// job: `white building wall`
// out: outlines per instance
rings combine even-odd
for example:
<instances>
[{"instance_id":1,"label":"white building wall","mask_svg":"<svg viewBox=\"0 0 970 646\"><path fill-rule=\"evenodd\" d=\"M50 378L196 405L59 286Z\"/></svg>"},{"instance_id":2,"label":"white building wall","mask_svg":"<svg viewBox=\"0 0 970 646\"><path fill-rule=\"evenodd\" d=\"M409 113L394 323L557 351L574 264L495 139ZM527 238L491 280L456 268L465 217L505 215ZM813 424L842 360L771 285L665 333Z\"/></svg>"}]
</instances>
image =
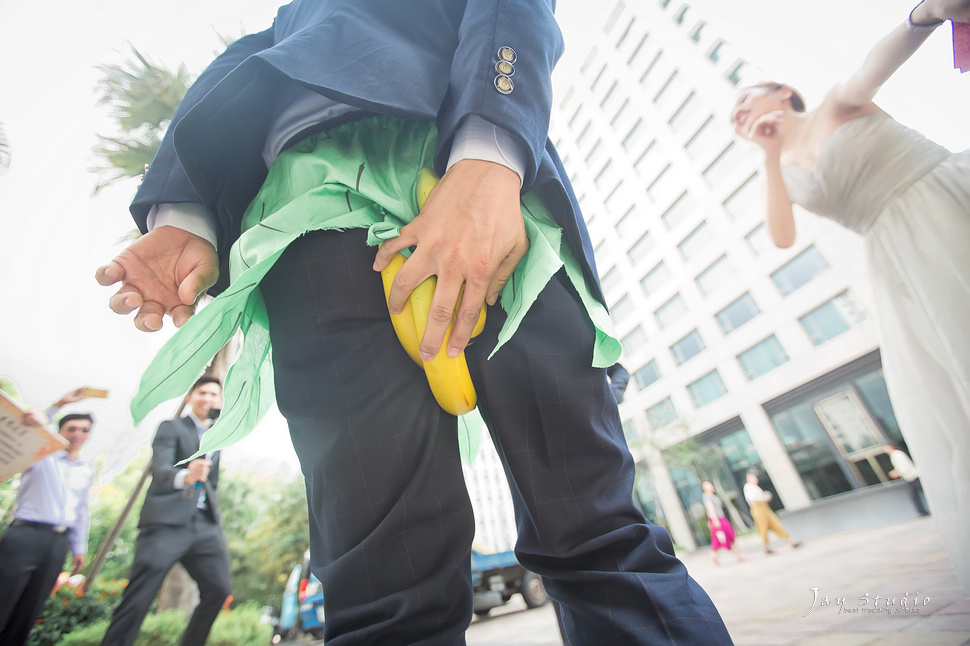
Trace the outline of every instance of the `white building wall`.
<instances>
[{"instance_id":1,"label":"white building wall","mask_svg":"<svg viewBox=\"0 0 970 646\"><path fill-rule=\"evenodd\" d=\"M734 73L740 84L763 79L687 5L646 0L642 2L617 2L601 13L586 12L584 21L574 19L578 6L560 2L559 13L568 49L554 76L555 97L550 134L571 177L587 221L607 299L621 339L640 327L647 340L637 348L625 348L621 361L631 374L655 360L662 378L642 390L632 380L620 416L635 426L634 452L655 465L657 451L739 416L787 509L809 506L810 497L761 404L877 348L875 327L868 313L871 303L861 239L830 222L796 210L798 238L792 249L755 248L747 238L764 219L757 178L731 202L730 198L761 168L761 152L744 142L735 141L727 119L739 86L729 77ZM862 319L846 332L817 346L797 319L847 290ZM813 245L830 265L805 285L783 296L770 274ZM747 379L736 356L774 334L790 360L754 380ZM682 509L668 475L652 470L656 488L676 542L695 544L683 527ZM747 291L761 313L729 334L724 334L714 315ZM686 386L716 369L727 389L725 396L698 407ZM695 279L723 254L731 266L730 279L705 296ZM670 347L696 328L707 348L679 366ZM670 396L680 420L664 428L653 428L644 411ZM710 234L708 242L686 259L678 247L703 222ZM679 318L661 327L655 312L678 293L686 306ZM671 277L647 294L640 280L662 261ZM686 191L692 206L671 222L667 207ZM635 260L628 253L645 233L653 240L652 248Z\"/></svg>"}]
</instances>

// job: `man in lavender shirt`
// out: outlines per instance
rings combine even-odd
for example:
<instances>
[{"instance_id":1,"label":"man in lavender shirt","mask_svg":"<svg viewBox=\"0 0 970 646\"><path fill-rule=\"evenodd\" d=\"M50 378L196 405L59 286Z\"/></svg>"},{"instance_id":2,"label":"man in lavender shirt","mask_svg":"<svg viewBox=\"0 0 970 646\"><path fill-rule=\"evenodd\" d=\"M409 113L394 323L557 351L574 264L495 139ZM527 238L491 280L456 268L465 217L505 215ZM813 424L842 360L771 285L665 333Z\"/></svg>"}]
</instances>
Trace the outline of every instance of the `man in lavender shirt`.
<instances>
[{"instance_id":1,"label":"man in lavender shirt","mask_svg":"<svg viewBox=\"0 0 970 646\"><path fill-rule=\"evenodd\" d=\"M0 645L17 646L24 644L64 564L68 549L73 554L72 574L80 573L85 563L90 517L88 504L89 492L93 482L93 469L79 457L79 451L89 437L93 422L91 414L67 414L59 420L59 432L69 443L68 447L45 458L23 472L11 524L0 540ZM47 415L31 410L24 417L24 425L41 426L47 425Z\"/></svg>"}]
</instances>

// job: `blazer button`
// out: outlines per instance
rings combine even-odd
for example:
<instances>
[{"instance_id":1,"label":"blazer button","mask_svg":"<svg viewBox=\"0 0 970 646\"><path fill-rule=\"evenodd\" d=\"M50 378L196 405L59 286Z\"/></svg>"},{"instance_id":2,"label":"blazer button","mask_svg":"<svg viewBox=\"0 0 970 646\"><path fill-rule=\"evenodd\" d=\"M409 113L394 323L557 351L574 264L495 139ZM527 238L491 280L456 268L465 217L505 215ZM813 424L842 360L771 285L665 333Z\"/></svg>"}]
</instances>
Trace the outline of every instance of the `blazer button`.
<instances>
[{"instance_id":1,"label":"blazer button","mask_svg":"<svg viewBox=\"0 0 970 646\"><path fill-rule=\"evenodd\" d=\"M499 60L514 64L516 62L517 58L516 54L512 48L507 46L502 46L498 51L498 56Z\"/></svg>"},{"instance_id":2,"label":"blazer button","mask_svg":"<svg viewBox=\"0 0 970 646\"><path fill-rule=\"evenodd\" d=\"M511 63L504 61L498 61L495 65L495 71L506 76L510 76L514 75L515 70L513 65Z\"/></svg>"},{"instance_id":3,"label":"blazer button","mask_svg":"<svg viewBox=\"0 0 970 646\"><path fill-rule=\"evenodd\" d=\"M498 74L494 80L494 87L502 94L507 95L512 93L514 86L512 79L508 76L503 74Z\"/></svg>"}]
</instances>

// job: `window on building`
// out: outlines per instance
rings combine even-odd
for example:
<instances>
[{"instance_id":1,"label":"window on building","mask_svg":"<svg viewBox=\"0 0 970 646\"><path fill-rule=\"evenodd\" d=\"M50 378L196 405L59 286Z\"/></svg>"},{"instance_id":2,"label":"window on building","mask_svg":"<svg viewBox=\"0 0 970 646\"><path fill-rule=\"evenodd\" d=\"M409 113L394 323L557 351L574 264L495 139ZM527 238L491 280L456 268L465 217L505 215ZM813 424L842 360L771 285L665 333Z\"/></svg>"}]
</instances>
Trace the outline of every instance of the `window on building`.
<instances>
[{"instance_id":1,"label":"window on building","mask_svg":"<svg viewBox=\"0 0 970 646\"><path fill-rule=\"evenodd\" d=\"M602 79L607 68L607 65L604 63L600 70L597 74L593 82L590 87L591 91L595 91L596 87L600 81Z\"/></svg>"},{"instance_id":2,"label":"window on building","mask_svg":"<svg viewBox=\"0 0 970 646\"><path fill-rule=\"evenodd\" d=\"M687 389L691 397L696 408L701 408L727 394L727 389L717 370L716 369L697 380L687 385Z\"/></svg>"},{"instance_id":3,"label":"window on building","mask_svg":"<svg viewBox=\"0 0 970 646\"><path fill-rule=\"evenodd\" d=\"M724 46L724 42L718 39L708 52L707 57L713 62L717 62L720 60L722 47Z\"/></svg>"},{"instance_id":4,"label":"window on building","mask_svg":"<svg viewBox=\"0 0 970 646\"><path fill-rule=\"evenodd\" d=\"M849 491L852 487L839 463L835 446L812 407L813 401L801 403L771 415L771 421L780 439L785 446L811 497L817 499Z\"/></svg>"},{"instance_id":5,"label":"window on building","mask_svg":"<svg viewBox=\"0 0 970 646\"><path fill-rule=\"evenodd\" d=\"M579 104L573 114L568 121L568 125L571 129L573 127L582 113L583 108L583 104Z\"/></svg>"},{"instance_id":6,"label":"window on building","mask_svg":"<svg viewBox=\"0 0 970 646\"><path fill-rule=\"evenodd\" d=\"M688 310L686 303L678 292L659 308L654 313L659 326L662 329L673 323L682 317Z\"/></svg>"},{"instance_id":7,"label":"window on building","mask_svg":"<svg viewBox=\"0 0 970 646\"><path fill-rule=\"evenodd\" d=\"M560 108L565 109L575 92L574 87L570 86L560 102Z\"/></svg>"},{"instance_id":8,"label":"window on building","mask_svg":"<svg viewBox=\"0 0 970 646\"><path fill-rule=\"evenodd\" d=\"M579 71L584 75L588 69L595 59L597 54L597 49L594 45L591 49L586 58L582 64Z\"/></svg>"},{"instance_id":9,"label":"window on building","mask_svg":"<svg viewBox=\"0 0 970 646\"><path fill-rule=\"evenodd\" d=\"M590 129L592 124L591 120L588 120L583 128L577 137L576 142L579 145L588 133Z\"/></svg>"},{"instance_id":10,"label":"window on building","mask_svg":"<svg viewBox=\"0 0 970 646\"><path fill-rule=\"evenodd\" d=\"M605 293L619 285L622 280L622 277L618 269L614 265L606 274L601 277L601 286L604 293Z\"/></svg>"},{"instance_id":11,"label":"window on building","mask_svg":"<svg viewBox=\"0 0 970 646\"><path fill-rule=\"evenodd\" d=\"M693 158L703 155L718 137L717 128L712 126L714 119L714 115L710 114L685 144L684 147L688 154Z\"/></svg>"},{"instance_id":12,"label":"window on building","mask_svg":"<svg viewBox=\"0 0 970 646\"><path fill-rule=\"evenodd\" d=\"M689 121L690 116L697 110L699 101L695 100L696 95L695 91L691 91L674 113L668 121L668 123L675 132L681 132L682 129Z\"/></svg>"},{"instance_id":13,"label":"window on building","mask_svg":"<svg viewBox=\"0 0 970 646\"><path fill-rule=\"evenodd\" d=\"M898 441L903 440L899 427L890 399L882 370L878 369L854 380L854 384L861 398L869 410L889 436Z\"/></svg>"},{"instance_id":14,"label":"window on building","mask_svg":"<svg viewBox=\"0 0 970 646\"><path fill-rule=\"evenodd\" d=\"M727 177L737 170L741 162L741 158L742 154L739 147L732 140L720 153L703 172L704 179L712 186L717 186Z\"/></svg>"},{"instance_id":15,"label":"window on building","mask_svg":"<svg viewBox=\"0 0 970 646\"><path fill-rule=\"evenodd\" d=\"M675 69L671 73L667 80L653 98L653 102L659 109L665 113L672 113L676 107L682 103L686 92L685 86L686 82L683 76Z\"/></svg>"},{"instance_id":16,"label":"window on building","mask_svg":"<svg viewBox=\"0 0 970 646\"><path fill-rule=\"evenodd\" d=\"M789 358L782 345L775 335L772 335L738 355L737 359L748 380L753 380L788 362Z\"/></svg>"},{"instance_id":17,"label":"window on building","mask_svg":"<svg viewBox=\"0 0 970 646\"><path fill-rule=\"evenodd\" d=\"M627 61L628 66L632 65L640 53L648 38L649 33L645 33L634 50L630 56Z\"/></svg>"},{"instance_id":18,"label":"window on building","mask_svg":"<svg viewBox=\"0 0 970 646\"><path fill-rule=\"evenodd\" d=\"M634 379L639 390L643 390L659 380L661 376L659 369L655 360L652 360L638 370L634 372Z\"/></svg>"},{"instance_id":19,"label":"window on building","mask_svg":"<svg viewBox=\"0 0 970 646\"><path fill-rule=\"evenodd\" d=\"M692 41L696 43L700 42L702 36L702 32L706 24L703 20L695 26L690 35Z\"/></svg>"},{"instance_id":20,"label":"window on building","mask_svg":"<svg viewBox=\"0 0 970 646\"><path fill-rule=\"evenodd\" d=\"M818 249L813 244L770 275L782 295L786 296L809 282L818 274L829 267L829 263Z\"/></svg>"},{"instance_id":21,"label":"window on building","mask_svg":"<svg viewBox=\"0 0 970 646\"><path fill-rule=\"evenodd\" d=\"M610 123L611 126L615 126L617 122L629 104L630 103L629 99L625 99L611 120Z\"/></svg>"},{"instance_id":22,"label":"window on building","mask_svg":"<svg viewBox=\"0 0 970 646\"><path fill-rule=\"evenodd\" d=\"M690 261L697 257L708 245L714 241L714 234L713 230L706 221L702 221L678 246L680 252L685 261Z\"/></svg>"},{"instance_id":23,"label":"window on building","mask_svg":"<svg viewBox=\"0 0 970 646\"><path fill-rule=\"evenodd\" d=\"M647 158L656 146L656 140L654 139L647 145L643 151L638 157L633 166L635 170L639 171L640 164Z\"/></svg>"},{"instance_id":24,"label":"window on building","mask_svg":"<svg viewBox=\"0 0 970 646\"><path fill-rule=\"evenodd\" d=\"M731 70L727 76L727 79L734 85L738 85L741 80L741 71L744 66L744 62L737 62L731 69Z\"/></svg>"},{"instance_id":25,"label":"window on building","mask_svg":"<svg viewBox=\"0 0 970 646\"><path fill-rule=\"evenodd\" d=\"M742 218L754 213L764 213L765 209L764 201L758 189L760 176L759 172L754 172L734 191L724 200L723 205L734 218Z\"/></svg>"},{"instance_id":26,"label":"window on building","mask_svg":"<svg viewBox=\"0 0 970 646\"><path fill-rule=\"evenodd\" d=\"M865 312L859 305L848 291L845 291L800 318L799 321L815 345L820 345L826 341L842 334L866 318Z\"/></svg>"},{"instance_id":27,"label":"window on building","mask_svg":"<svg viewBox=\"0 0 970 646\"><path fill-rule=\"evenodd\" d=\"M618 82L614 81L607 92L604 97L599 104L602 109L609 101L615 93L618 86Z\"/></svg>"},{"instance_id":28,"label":"window on building","mask_svg":"<svg viewBox=\"0 0 970 646\"><path fill-rule=\"evenodd\" d=\"M597 152L601 144L601 139L597 139L597 140L592 147L589 152L586 156L584 160L587 165L589 165L592 159Z\"/></svg>"},{"instance_id":29,"label":"window on building","mask_svg":"<svg viewBox=\"0 0 970 646\"><path fill-rule=\"evenodd\" d=\"M752 319L760 313L760 309L751 294L747 292L716 314L715 317L725 335L731 333Z\"/></svg>"},{"instance_id":30,"label":"window on building","mask_svg":"<svg viewBox=\"0 0 970 646\"><path fill-rule=\"evenodd\" d=\"M632 420L627 420L622 422L622 426L624 435L628 442L635 442L639 440L635 425Z\"/></svg>"},{"instance_id":31,"label":"window on building","mask_svg":"<svg viewBox=\"0 0 970 646\"><path fill-rule=\"evenodd\" d=\"M645 346L647 342L647 337L641 326L638 326L620 340L623 351L627 356L633 354Z\"/></svg>"},{"instance_id":32,"label":"window on building","mask_svg":"<svg viewBox=\"0 0 970 646\"><path fill-rule=\"evenodd\" d=\"M659 50L640 78L638 82L643 85L651 73L656 67L661 59L663 54L663 50Z\"/></svg>"},{"instance_id":33,"label":"window on building","mask_svg":"<svg viewBox=\"0 0 970 646\"><path fill-rule=\"evenodd\" d=\"M692 197L685 191L665 210L661 217L664 223L668 229L673 229L684 220L692 213L695 203Z\"/></svg>"},{"instance_id":34,"label":"window on building","mask_svg":"<svg viewBox=\"0 0 970 646\"><path fill-rule=\"evenodd\" d=\"M642 125L642 119L638 118L631 128L627 133L621 143L621 144L624 149L628 149L631 144L635 141L635 137L639 130Z\"/></svg>"},{"instance_id":35,"label":"window on building","mask_svg":"<svg viewBox=\"0 0 970 646\"><path fill-rule=\"evenodd\" d=\"M764 223L760 223L750 232L745 237L746 241L752 252L756 256L762 255L776 249L776 248L771 240L766 227Z\"/></svg>"},{"instance_id":36,"label":"window on building","mask_svg":"<svg viewBox=\"0 0 970 646\"><path fill-rule=\"evenodd\" d=\"M608 18L604 26L604 33L610 33L621 15L625 7L624 2L618 2L613 11Z\"/></svg>"},{"instance_id":37,"label":"window on building","mask_svg":"<svg viewBox=\"0 0 970 646\"><path fill-rule=\"evenodd\" d=\"M726 254L721 256L696 277L695 281L702 295L707 296L726 289L733 283L733 268L730 263Z\"/></svg>"},{"instance_id":38,"label":"window on building","mask_svg":"<svg viewBox=\"0 0 970 646\"><path fill-rule=\"evenodd\" d=\"M616 44L616 48L619 49L625 41L629 35L631 31L633 25L635 21L635 18L631 18L626 27L622 33Z\"/></svg>"},{"instance_id":39,"label":"window on building","mask_svg":"<svg viewBox=\"0 0 970 646\"><path fill-rule=\"evenodd\" d=\"M604 199L604 204L608 209L612 210L610 204L611 200L617 193L624 181L621 178L608 193Z\"/></svg>"},{"instance_id":40,"label":"window on building","mask_svg":"<svg viewBox=\"0 0 970 646\"><path fill-rule=\"evenodd\" d=\"M636 210L634 206L630 206L628 210L616 223L615 228L617 235L621 240L629 238L637 233L642 228L643 222Z\"/></svg>"},{"instance_id":41,"label":"window on building","mask_svg":"<svg viewBox=\"0 0 970 646\"><path fill-rule=\"evenodd\" d=\"M641 286L645 294L649 296L655 293L665 284L669 281L671 275L665 263L662 260L641 279Z\"/></svg>"},{"instance_id":42,"label":"window on building","mask_svg":"<svg viewBox=\"0 0 970 646\"><path fill-rule=\"evenodd\" d=\"M656 200L662 193L662 189L667 183L664 179L669 179L673 174L669 172L672 165L668 163L664 166L646 188L646 193L651 199Z\"/></svg>"},{"instance_id":43,"label":"window on building","mask_svg":"<svg viewBox=\"0 0 970 646\"><path fill-rule=\"evenodd\" d=\"M684 4L678 11L675 15L674 19L677 24L682 24L684 23L689 6Z\"/></svg>"},{"instance_id":44,"label":"window on building","mask_svg":"<svg viewBox=\"0 0 970 646\"><path fill-rule=\"evenodd\" d=\"M603 254L605 253L606 245L606 241L605 239L598 242L594 248L594 257L598 259L604 257Z\"/></svg>"},{"instance_id":45,"label":"window on building","mask_svg":"<svg viewBox=\"0 0 970 646\"><path fill-rule=\"evenodd\" d=\"M627 254L631 264L635 265L642 261L655 246L655 241L648 231L642 235L638 241L630 248Z\"/></svg>"},{"instance_id":46,"label":"window on building","mask_svg":"<svg viewBox=\"0 0 970 646\"><path fill-rule=\"evenodd\" d=\"M594 179L594 184L600 186L601 181L609 177L608 171L611 167L612 163L612 159L608 159L605 163L601 169L597 174Z\"/></svg>"},{"instance_id":47,"label":"window on building","mask_svg":"<svg viewBox=\"0 0 970 646\"><path fill-rule=\"evenodd\" d=\"M706 347L699 332L695 329L679 341L669 348L677 364L681 365L703 351Z\"/></svg>"},{"instance_id":48,"label":"window on building","mask_svg":"<svg viewBox=\"0 0 970 646\"><path fill-rule=\"evenodd\" d=\"M650 424L653 429L658 429L668 425L674 422L678 419L678 414L671 399L668 397L645 410Z\"/></svg>"},{"instance_id":49,"label":"window on building","mask_svg":"<svg viewBox=\"0 0 970 646\"><path fill-rule=\"evenodd\" d=\"M610 309L614 321L619 322L632 315L635 311L635 307L632 301L628 295L624 295L621 299L614 304Z\"/></svg>"}]
</instances>

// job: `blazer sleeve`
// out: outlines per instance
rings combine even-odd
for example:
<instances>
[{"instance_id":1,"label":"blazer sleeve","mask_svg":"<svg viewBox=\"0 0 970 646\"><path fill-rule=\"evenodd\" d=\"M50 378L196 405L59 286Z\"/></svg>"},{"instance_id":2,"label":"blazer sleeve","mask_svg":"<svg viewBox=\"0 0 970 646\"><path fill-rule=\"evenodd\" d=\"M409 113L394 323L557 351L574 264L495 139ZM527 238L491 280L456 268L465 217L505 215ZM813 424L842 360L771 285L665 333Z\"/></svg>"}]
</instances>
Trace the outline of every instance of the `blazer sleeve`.
<instances>
[{"instance_id":1,"label":"blazer sleeve","mask_svg":"<svg viewBox=\"0 0 970 646\"><path fill-rule=\"evenodd\" d=\"M459 39L451 66L448 92L438 115L439 147L435 162L436 168L444 168L455 132L465 117L474 114L510 132L528 152L522 192L527 192L535 182L539 165L545 150L552 103L552 71L563 51L563 38L554 16L555 0L468 0L458 34ZM500 91L496 66L499 61L499 50L514 52L511 74L507 75L512 84Z\"/></svg>"},{"instance_id":2,"label":"blazer sleeve","mask_svg":"<svg viewBox=\"0 0 970 646\"><path fill-rule=\"evenodd\" d=\"M165 421L160 424L152 443L153 452L152 459L152 469L153 483L159 483L163 485L165 490L173 489L175 475L183 468L174 466L181 459L178 449L178 436L179 430L176 425L177 421Z\"/></svg>"},{"instance_id":3,"label":"blazer sleeve","mask_svg":"<svg viewBox=\"0 0 970 646\"><path fill-rule=\"evenodd\" d=\"M273 46L274 42L274 26L264 31L243 37L229 45L225 52L214 60L190 87L175 113L158 150L130 207L130 212L142 233L147 232L147 216L152 206L159 204L192 203L201 204L201 199L189 180L177 156L174 145L175 125L217 84L243 61L253 54Z\"/></svg>"}]
</instances>

